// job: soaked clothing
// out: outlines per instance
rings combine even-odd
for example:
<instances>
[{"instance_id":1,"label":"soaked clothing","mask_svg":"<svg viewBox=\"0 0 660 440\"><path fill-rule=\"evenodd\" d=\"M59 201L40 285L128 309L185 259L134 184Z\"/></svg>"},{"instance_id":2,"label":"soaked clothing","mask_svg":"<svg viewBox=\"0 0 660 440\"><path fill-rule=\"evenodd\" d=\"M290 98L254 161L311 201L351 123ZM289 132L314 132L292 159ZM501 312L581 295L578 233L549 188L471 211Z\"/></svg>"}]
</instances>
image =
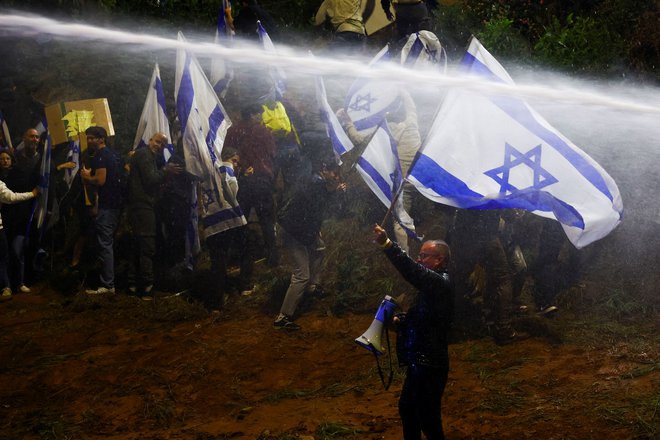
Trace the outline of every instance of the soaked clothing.
<instances>
[{"instance_id":1,"label":"soaked clothing","mask_svg":"<svg viewBox=\"0 0 660 440\"><path fill-rule=\"evenodd\" d=\"M453 304L453 293L449 277L446 272L435 272L412 260L395 242L393 246L383 251L395 267L408 282L418 289L414 302L397 327L397 355L400 365L408 367L399 402L399 410L402 421L405 440L420 439L422 431L429 440L443 439L441 412L441 400L447 380L449 367L447 334L451 323Z\"/></svg>"}]
</instances>

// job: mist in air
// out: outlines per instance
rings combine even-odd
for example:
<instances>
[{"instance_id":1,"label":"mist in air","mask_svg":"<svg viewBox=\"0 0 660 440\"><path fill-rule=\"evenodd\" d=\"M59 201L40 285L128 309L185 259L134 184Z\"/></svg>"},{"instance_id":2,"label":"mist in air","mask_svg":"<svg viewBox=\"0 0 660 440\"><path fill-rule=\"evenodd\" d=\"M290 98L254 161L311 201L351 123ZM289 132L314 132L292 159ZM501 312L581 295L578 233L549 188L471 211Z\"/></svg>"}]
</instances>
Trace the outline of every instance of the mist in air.
<instances>
[{"instance_id":1,"label":"mist in air","mask_svg":"<svg viewBox=\"0 0 660 440\"><path fill-rule=\"evenodd\" d=\"M154 63L159 63L169 111L174 111L174 78L176 50L182 48L195 53L208 75L211 57L222 57L236 67L238 79L223 104L232 116L240 111L241 102L267 93L270 87L268 66L280 66L288 75L289 99L305 118L316 119L315 75L323 76L331 105L335 110L343 106L345 94L357 76L405 86L411 93L418 108L421 137L426 133L445 94L454 87L467 88L484 92L522 97L552 125L595 160L613 177L621 192L624 208L624 220L611 234L581 251L587 276L596 271L615 287L652 291L657 286L655 268L660 267L660 171L660 88L621 78L601 81L585 80L500 60L516 83L516 87L498 86L462 76L454 69L461 59L449 59L448 71L414 71L395 64L379 69L368 69L367 64L380 48L371 48L363 54L330 54L316 41L310 41L308 47L288 47L280 41L274 41L278 55L266 53L256 39L252 42L236 40L232 47L222 47L213 43L213 28L203 34L184 31L187 43L177 41L175 32L153 29L148 31L120 30L120 26L100 27L61 22L34 15L28 16L0 10L0 44L12 44L20 53L18 64L29 70L18 71L15 65L2 65L2 77L28 74L58 85L47 90L43 85L33 84L36 97L45 104L82 99L108 97L117 134L116 142L127 150L132 142Z\"/></svg>"}]
</instances>

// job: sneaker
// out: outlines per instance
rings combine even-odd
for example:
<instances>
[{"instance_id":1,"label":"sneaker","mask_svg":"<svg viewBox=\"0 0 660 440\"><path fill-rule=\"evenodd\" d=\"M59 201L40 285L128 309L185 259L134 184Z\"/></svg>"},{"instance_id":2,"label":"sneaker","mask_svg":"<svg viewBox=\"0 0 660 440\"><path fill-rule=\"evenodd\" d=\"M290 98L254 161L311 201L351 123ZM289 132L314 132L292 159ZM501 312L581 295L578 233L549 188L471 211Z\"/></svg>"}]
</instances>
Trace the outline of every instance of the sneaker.
<instances>
[{"instance_id":1,"label":"sneaker","mask_svg":"<svg viewBox=\"0 0 660 440\"><path fill-rule=\"evenodd\" d=\"M1 297L4 299L11 298L12 296L12 292L11 288L7 287L6 287L4 288L3 288L0 294L0 298Z\"/></svg>"},{"instance_id":2,"label":"sneaker","mask_svg":"<svg viewBox=\"0 0 660 440\"><path fill-rule=\"evenodd\" d=\"M94 295L115 294L115 290L114 288L100 287L97 289L90 289L86 290L86 293L90 295Z\"/></svg>"},{"instance_id":3,"label":"sneaker","mask_svg":"<svg viewBox=\"0 0 660 440\"><path fill-rule=\"evenodd\" d=\"M254 292L254 290L250 289L248 290L244 290L240 292L241 296L248 297L246 296L251 296Z\"/></svg>"},{"instance_id":4,"label":"sneaker","mask_svg":"<svg viewBox=\"0 0 660 440\"><path fill-rule=\"evenodd\" d=\"M273 327L277 329L294 330L299 330L301 327L290 319L287 315L280 314L273 323Z\"/></svg>"},{"instance_id":5,"label":"sneaker","mask_svg":"<svg viewBox=\"0 0 660 440\"><path fill-rule=\"evenodd\" d=\"M542 316L548 317L552 315L556 312L558 311L558 307L557 307L553 305L547 305L549 306L541 307L537 315Z\"/></svg>"},{"instance_id":6,"label":"sneaker","mask_svg":"<svg viewBox=\"0 0 660 440\"><path fill-rule=\"evenodd\" d=\"M517 305L519 306L514 306L513 311L514 309L514 313L521 315L527 314L529 310L528 306L524 305Z\"/></svg>"},{"instance_id":7,"label":"sneaker","mask_svg":"<svg viewBox=\"0 0 660 440\"><path fill-rule=\"evenodd\" d=\"M132 296L135 296L137 293L137 287L132 285L128 287L128 294Z\"/></svg>"},{"instance_id":8,"label":"sneaker","mask_svg":"<svg viewBox=\"0 0 660 440\"><path fill-rule=\"evenodd\" d=\"M31 291L31 289L25 285L23 284L21 284L18 289L21 293L30 293Z\"/></svg>"}]
</instances>

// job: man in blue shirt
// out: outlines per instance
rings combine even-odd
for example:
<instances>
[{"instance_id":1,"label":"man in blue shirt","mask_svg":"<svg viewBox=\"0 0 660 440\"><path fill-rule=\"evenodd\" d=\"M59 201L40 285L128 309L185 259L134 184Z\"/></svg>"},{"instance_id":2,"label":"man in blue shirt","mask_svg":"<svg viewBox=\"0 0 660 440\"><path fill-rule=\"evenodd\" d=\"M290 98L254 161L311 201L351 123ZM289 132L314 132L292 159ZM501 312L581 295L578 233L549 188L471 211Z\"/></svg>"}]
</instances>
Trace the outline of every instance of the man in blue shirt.
<instances>
[{"instance_id":1,"label":"man in blue shirt","mask_svg":"<svg viewBox=\"0 0 660 440\"><path fill-rule=\"evenodd\" d=\"M100 284L97 289L90 289L85 292L91 294L115 294L114 279L114 254L113 249L114 235L119 219L121 204L121 192L120 183L121 163L118 155L106 146L107 132L103 127L90 127L85 131L88 148L93 155L90 164L90 168L83 167L80 172L84 183L98 188L97 202L98 206L98 211L94 221L94 226L98 248L98 258L101 264L99 278Z\"/></svg>"}]
</instances>

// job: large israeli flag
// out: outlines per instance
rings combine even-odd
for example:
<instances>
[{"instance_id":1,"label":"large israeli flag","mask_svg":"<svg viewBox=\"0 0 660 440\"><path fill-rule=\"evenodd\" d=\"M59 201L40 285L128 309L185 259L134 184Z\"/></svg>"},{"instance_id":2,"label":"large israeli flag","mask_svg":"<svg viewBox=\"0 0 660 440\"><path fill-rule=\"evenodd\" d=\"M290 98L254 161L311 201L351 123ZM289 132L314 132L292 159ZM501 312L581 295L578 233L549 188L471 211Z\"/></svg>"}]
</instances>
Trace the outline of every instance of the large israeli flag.
<instances>
[{"instance_id":1,"label":"large israeli flag","mask_svg":"<svg viewBox=\"0 0 660 440\"><path fill-rule=\"evenodd\" d=\"M223 195L225 182L220 172L221 163L220 156L227 130L232 123L195 57L184 49L178 49L177 56L175 94L178 115L182 131L182 139L187 172L197 177L200 182L200 199L202 211L202 221L207 237L247 223L238 205L235 205ZM179 41L186 41L180 31L178 37Z\"/></svg>"},{"instance_id":2,"label":"large israeli flag","mask_svg":"<svg viewBox=\"0 0 660 440\"><path fill-rule=\"evenodd\" d=\"M613 179L591 158L549 124L524 101L514 97L498 95L486 96L480 93L462 90L452 90L447 96L429 132L426 143L410 171L409 180L429 199L456 207L476 209L516 208L527 210L543 217L555 219L561 223L570 241L579 249L605 236L620 223L623 211L621 196ZM513 84L512 80L497 60L474 38L462 63L469 73L494 82Z\"/></svg>"},{"instance_id":3,"label":"large israeli flag","mask_svg":"<svg viewBox=\"0 0 660 440\"><path fill-rule=\"evenodd\" d=\"M212 62L210 80L216 93L220 98L224 98L228 89L230 83L234 76L233 69L230 68L226 60L217 56L213 56ZM215 43L224 46L230 46L233 38L233 32L227 24L226 19L227 10L231 10L231 6L229 0L222 0L218 14L218 18L215 39Z\"/></svg>"},{"instance_id":4,"label":"large israeli flag","mask_svg":"<svg viewBox=\"0 0 660 440\"><path fill-rule=\"evenodd\" d=\"M356 163L356 168L367 185L384 205L389 209L403 182L403 178L399 161L396 142L388 129L386 121L381 121L369 143ZM398 197L392 210L393 217L406 231L411 238L417 239L413 220L405 210L403 206L403 197Z\"/></svg>"},{"instance_id":5,"label":"large israeli flag","mask_svg":"<svg viewBox=\"0 0 660 440\"><path fill-rule=\"evenodd\" d=\"M367 77L362 77L355 80L349 90L345 99L345 110L350 117L358 131L364 131L378 126L388 113L397 109L400 104L400 101L397 84L392 82L380 80L374 80ZM385 46L369 63L370 68L375 69L390 61L389 46Z\"/></svg>"},{"instance_id":6,"label":"large israeli flag","mask_svg":"<svg viewBox=\"0 0 660 440\"><path fill-rule=\"evenodd\" d=\"M277 101L278 100L282 99L287 89L287 77L283 69L278 66L270 67L270 75L274 84ZM257 21L257 31L261 42L265 51L274 54L278 53L277 52L274 45L266 30L262 25L260 21Z\"/></svg>"},{"instance_id":7,"label":"large israeli flag","mask_svg":"<svg viewBox=\"0 0 660 440\"><path fill-rule=\"evenodd\" d=\"M316 76L316 96L320 115L326 126L326 132L331 142L334 151L337 157L338 164L341 164L341 156L354 148L353 144L343 129L336 115L330 106L327 99L327 94L322 76Z\"/></svg>"},{"instance_id":8,"label":"large israeli flag","mask_svg":"<svg viewBox=\"0 0 660 440\"><path fill-rule=\"evenodd\" d=\"M165 97L158 64L156 64L151 78L141 116L139 122L133 146L134 150L143 146L147 146L150 138L155 134L159 132L167 136L168 144L163 151L163 156L167 163L173 152L173 146L170 131L169 121L167 115Z\"/></svg>"}]
</instances>

